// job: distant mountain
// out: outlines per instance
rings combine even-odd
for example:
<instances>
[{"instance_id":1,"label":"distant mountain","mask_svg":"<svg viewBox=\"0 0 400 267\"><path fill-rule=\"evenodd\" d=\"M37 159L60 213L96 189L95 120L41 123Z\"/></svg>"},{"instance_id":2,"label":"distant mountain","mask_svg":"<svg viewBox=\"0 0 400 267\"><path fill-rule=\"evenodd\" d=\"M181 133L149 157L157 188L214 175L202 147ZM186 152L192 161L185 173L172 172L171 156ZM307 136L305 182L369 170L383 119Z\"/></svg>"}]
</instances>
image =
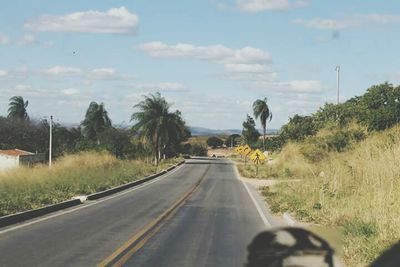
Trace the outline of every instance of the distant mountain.
<instances>
[{"instance_id":1,"label":"distant mountain","mask_svg":"<svg viewBox=\"0 0 400 267\"><path fill-rule=\"evenodd\" d=\"M217 129L211 129L202 127L198 127L192 126L194 127L189 127L191 131L192 136L203 136L222 135L241 134L242 130L240 129L221 129L223 130ZM276 129L267 129L267 134L274 134L278 132L278 130ZM259 132L262 133L262 130L259 129Z\"/></svg>"}]
</instances>

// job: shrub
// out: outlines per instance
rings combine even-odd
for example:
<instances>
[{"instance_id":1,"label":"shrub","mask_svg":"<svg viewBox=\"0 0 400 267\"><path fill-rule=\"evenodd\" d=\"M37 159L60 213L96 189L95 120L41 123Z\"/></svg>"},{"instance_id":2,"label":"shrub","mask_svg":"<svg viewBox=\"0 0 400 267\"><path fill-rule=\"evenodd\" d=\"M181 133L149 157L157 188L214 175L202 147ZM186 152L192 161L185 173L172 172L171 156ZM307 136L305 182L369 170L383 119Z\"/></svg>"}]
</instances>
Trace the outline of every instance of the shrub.
<instances>
[{"instance_id":1,"label":"shrub","mask_svg":"<svg viewBox=\"0 0 400 267\"><path fill-rule=\"evenodd\" d=\"M217 137L213 136L207 139L207 145L213 148L221 147L223 144L223 140Z\"/></svg>"},{"instance_id":2,"label":"shrub","mask_svg":"<svg viewBox=\"0 0 400 267\"><path fill-rule=\"evenodd\" d=\"M190 151L190 155L197 156L207 156L207 148L199 144L195 144L191 147Z\"/></svg>"}]
</instances>

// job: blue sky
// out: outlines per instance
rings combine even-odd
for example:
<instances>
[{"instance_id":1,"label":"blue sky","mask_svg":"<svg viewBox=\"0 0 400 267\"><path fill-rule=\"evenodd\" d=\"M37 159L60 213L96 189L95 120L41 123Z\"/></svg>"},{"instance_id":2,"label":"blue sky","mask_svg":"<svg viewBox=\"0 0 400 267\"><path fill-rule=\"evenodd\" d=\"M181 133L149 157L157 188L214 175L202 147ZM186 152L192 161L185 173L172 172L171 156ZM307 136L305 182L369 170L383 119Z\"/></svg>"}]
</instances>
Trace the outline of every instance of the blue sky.
<instances>
[{"instance_id":1,"label":"blue sky","mask_svg":"<svg viewBox=\"0 0 400 267\"><path fill-rule=\"evenodd\" d=\"M400 80L400 58L397 53L400 42L400 4L396 1L338 1L274 0L106 1L2 1L0 12L0 115L6 115L9 97L20 94L29 101L28 111L31 117L39 118L53 114L58 122L80 123L91 100L104 102L114 124L128 122L134 106L140 100L142 95L159 91L182 112L189 125L220 129L227 128L239 128L247 113L251 114L251 104L255 99L267 97L274 116L269 127L278 128L296 113L309 114L325 103L335 101L336 80L335 65L341 65L341 101L363 93L369 86L387 81L397 85Z\"/></svg>"}]
</instances>

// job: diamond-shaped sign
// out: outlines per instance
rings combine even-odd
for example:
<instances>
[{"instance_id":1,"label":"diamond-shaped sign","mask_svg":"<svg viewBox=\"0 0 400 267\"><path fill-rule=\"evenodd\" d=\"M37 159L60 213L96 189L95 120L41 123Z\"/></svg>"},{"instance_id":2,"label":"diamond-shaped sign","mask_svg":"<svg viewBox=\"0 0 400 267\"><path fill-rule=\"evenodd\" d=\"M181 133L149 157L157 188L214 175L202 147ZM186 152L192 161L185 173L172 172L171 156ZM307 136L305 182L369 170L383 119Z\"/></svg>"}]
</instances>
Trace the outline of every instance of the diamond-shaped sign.
<instances>
[{"instance_id":1,"label":"diamond-shaped sign","mask_svg":"<svg viewBox=\"0 0 400 267\"><path fill-rule=\"evenodd\" d=\"M258 149L257 149L250 155L250 159L256 164L259 164L265 161L266 160L266 156Z\"/></svg>"}]
</instances>

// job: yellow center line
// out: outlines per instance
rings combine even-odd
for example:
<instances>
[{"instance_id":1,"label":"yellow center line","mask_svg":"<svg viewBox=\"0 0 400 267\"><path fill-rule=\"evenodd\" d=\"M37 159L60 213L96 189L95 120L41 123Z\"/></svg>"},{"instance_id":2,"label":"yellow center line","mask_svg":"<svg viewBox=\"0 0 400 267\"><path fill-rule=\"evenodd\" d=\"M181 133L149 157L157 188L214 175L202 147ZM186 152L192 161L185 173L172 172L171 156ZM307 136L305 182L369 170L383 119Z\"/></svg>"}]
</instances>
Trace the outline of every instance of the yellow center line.
<instances>
[{"instance_id":1,"label":"yellow center line","mask_svg":"<svg viewBox=\"0 0 400 267\"><path fill-rule=\"evenodd\" d=\"M119 257L122 256L120 259L110 266L121 266L128 261L130 257L142 247L143 247L150 238L160 230L162 226L177 210L197 189L204 178L209 168L209 165L205 172L202 176L192 188L181 197L167 210L154 220L146 225L137 233L133 236L126 242L100 263L98 265L99 267L108 266ZM129 249L136 241L137 243L133 247Z\"/></svg>"}]
</instances>

